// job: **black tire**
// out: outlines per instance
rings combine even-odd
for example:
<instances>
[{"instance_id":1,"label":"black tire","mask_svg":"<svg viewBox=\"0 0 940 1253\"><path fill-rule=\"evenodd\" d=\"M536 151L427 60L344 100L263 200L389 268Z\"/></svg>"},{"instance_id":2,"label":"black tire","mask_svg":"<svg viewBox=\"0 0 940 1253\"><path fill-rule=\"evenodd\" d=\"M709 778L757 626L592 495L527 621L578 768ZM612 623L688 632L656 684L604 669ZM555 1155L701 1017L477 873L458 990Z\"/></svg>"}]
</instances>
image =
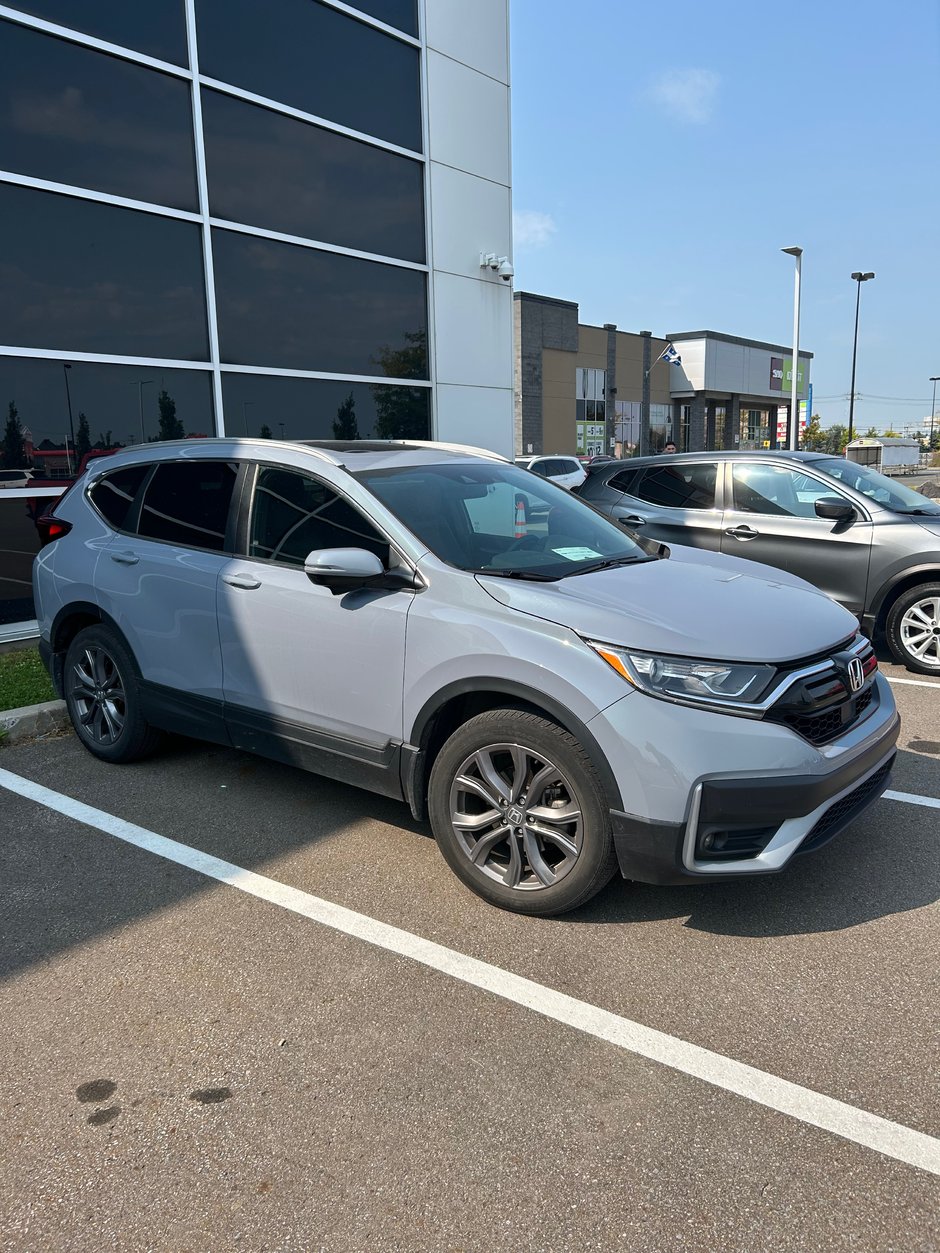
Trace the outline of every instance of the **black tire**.
<instances>
[{"instance_id":1,"label":"black tire","mask_svg":"<svg viewBox=\"0 0 940 1253\"><path fill-rule=\"evenodd\" d=\"M75 733L86 749L101 760L117 764L133 762L150 754L161 738L160 733L149 725L142 716L137 671L127 646L115 632L102 624L85 628L76 635L67 649L64 668L65 701Z\"/></svg>"},{"instance_id":2,"label":"black tire","mask_svg":"<svg viewBox=\"0 0 940 1253\"><path fill-rule=\"evenodd\" d=\"M913 671L940 677L940 581L917 585L901 594L891 607L885 624L886 641L895 661Z\"/></svg>"},{"instance_id":3,"label":"black tire","mask_svg":"<svg viewBox=\"0 0 940 1253\"><path fill-rule=\"evenodd\" d=\"M617 869L608 809L596 769L576 739L558 725L533 713L511 708L489 711L474 717L452 734L439 753L431 772L428 797L429 815L437 844L452 870L474 892L498 908L529 915L561 915L585 903L607 884Z\"/></svg>"}]
</instances>

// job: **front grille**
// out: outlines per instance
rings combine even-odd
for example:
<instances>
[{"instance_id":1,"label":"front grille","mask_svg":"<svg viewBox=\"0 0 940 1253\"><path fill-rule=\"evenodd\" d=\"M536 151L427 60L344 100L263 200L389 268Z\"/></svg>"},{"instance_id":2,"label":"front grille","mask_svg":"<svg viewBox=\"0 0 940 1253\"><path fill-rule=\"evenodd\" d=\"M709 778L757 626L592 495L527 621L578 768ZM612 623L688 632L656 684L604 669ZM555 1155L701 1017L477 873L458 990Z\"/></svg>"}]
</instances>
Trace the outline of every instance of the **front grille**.
<instances>
[{"instance_id":1,"label":"front grille","mask_svg":"<svg viewBox=\"0 0 940 1253\"><path fill-rule=\"evenodd\" d=\"M877 660L871 645L866 642L865 648L850 655L861 661L867 686L853 695L848 685L845 663L849 654L844 652L831 659L829 667L821 673L802 680L788 689L766 715L767 720L783 723L816 747L830 743L861 720L876 703L876 691L872 677L877 668Z\"/></svg>"},{"instance_id":2,"label":"front grille","mask_svg":"<svg viewBox=\"0 0 940 1253\"><path fill-rule=\"evenodd\" d=\"M879 795L885 786L894 762L894 754L891 759L859 786L836 802L819 818L798 849L799 852L807 852L819 847L846 825L874 799Z\"/></svg>"}]
</instances>

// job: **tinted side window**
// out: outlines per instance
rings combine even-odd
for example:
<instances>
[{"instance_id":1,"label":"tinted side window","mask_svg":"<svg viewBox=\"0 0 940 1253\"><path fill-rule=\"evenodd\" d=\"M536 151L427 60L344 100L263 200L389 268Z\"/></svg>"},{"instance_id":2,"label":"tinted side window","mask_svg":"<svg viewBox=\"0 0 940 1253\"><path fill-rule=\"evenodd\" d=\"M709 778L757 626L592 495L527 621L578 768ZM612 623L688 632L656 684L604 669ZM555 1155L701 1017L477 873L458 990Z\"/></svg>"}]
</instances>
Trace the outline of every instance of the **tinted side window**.
<instances>
[{"instance_id":1,"label":"tinted side window","mask_svg":"<svg viewBox=\"0 0 940 1253\"><path fill-rule=\"evenodd\" d=\"M234 463L202 461L160 463L145 493L138 531L140 535L181 545L223 552L229 507L238 469Z\"/></svg>"},{"instance_id":2,"label":"tinted side window","mask_svg":"<svg viewBox=\"0 0 940 1253\"><path fill-rule=\"evenodd\" d=\"M385 565L389 565L389 544L370 523L342 497L320 482L298 471L269 466L260 468L251 514L248 556L302 566L307 556L313 550L328 548L363 548L377 555Z\"/></svg>"},{"instance_id":3,"label":"tinted side window","mask_svg":"<svg viewBox=\"0 0 940 1253\"><path fill-rule=\"evenodd\" d=\"M665 507L691 509L710 509L715 507L715 487L718 469L714 463L660 466L652 467L643 472L633 494L643 500Z\"/></svg>"},{"instance_id":4,"label":"tinted side window","mask_svg":"<svg viewBox=\"0 0 940 1253\"><path fill-rule=\"evenodd\" d=\"M632 469L619 472L611 477L607 482L607 486L616 491L633 494L633 485L637 475L637 471Z\"/></svg>"},{"instance_id":5,"label":"tinted side window","mask_svg":"<svg viewBox=\"0 0 940 1253\"><path fill-rule=\"evenodd\" d=\"M136 465L118 470L97 481L90 489L89 496L96 508L113 527L120 530L126 529L127 520L136 496L150 468L148 465Z\"/></svg>"}]
</instances>

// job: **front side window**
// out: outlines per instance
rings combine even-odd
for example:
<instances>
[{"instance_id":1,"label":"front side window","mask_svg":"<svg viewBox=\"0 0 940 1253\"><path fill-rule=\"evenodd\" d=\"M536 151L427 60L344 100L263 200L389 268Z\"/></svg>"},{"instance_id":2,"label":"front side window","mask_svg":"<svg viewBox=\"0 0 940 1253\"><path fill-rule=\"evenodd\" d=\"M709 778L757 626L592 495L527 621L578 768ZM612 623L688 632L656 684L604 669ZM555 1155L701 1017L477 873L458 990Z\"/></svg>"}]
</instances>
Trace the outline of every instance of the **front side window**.
<instances>
[{"instance_id":1,"label":"front side window","mask_svg":"<svg viewBox=\"0 0 940 1253\"><path fill-rule=\"evenodd\" d=\"M901 513L940 513L940 504L931 501L904 484L896 482L883 474L868 467L851 462L843 458L833 458L811 463L815 469L864 495L884 508Z\"/></svg>"},{"instance_id":2,"label":"front side window","mask_svg":"<svg viewBox=\"0 0 940 1253\"><path fill-rule=\"evenodd\" d=\"M259 472L251 511L248 556L302 567L310 551L331 548L363 548L379 557L385 566L389 566L390 544L348 501L321 482L301 472L278 466L263 466Z\"/></svg>"},{"instance_id":3,"label":"front side window","mask_svg":"<svg viewBox=\"0 0 940 1253\"><path fill-rule=\"evenodd\" d=\"M683 463L651 467L643 472L632 494L645 501L662 507L701 510L714 508L717 473L717 466L713 463Z\"/></svg>"},{"instance_id":4,"label":"front side window","mask_svg":"<svg viewBox=\"0 0 940 1253\"><path fill-rule=\"evenodd\" d=\"M360 472L357 477L434 555L463 570L511 577L553 580L609 565L625 564L649 559L638 543L562 487L505 463L461 463L424 465Z\"/></svg>"},{"instance_id":5,"label":"front side window","mask_svg":"<svg viewBox=\"0 0 940 1253\"><path fill-rule=\"evenodd\" d=\"M733 501L735 510L757 514L809 518L816 518L815 503L820 498L840 495L835 489L804 473L787 467L769 464L735 463L732 468Z\"/></svg>"},{"instance_id":6,"label":"front side window","mask_svg":"<svg viewBox=\"0 0 940 1253\"><path fill-rule=\"evenodd\" d=\"M184 546L220 552L224 551L229 509L237 472L236 463L194 460L160 463L145 492L138 529L141 536Z\"/></svg>"},{"instance_id":7,"label":"front side window","mask_svg":"<svg viewBox=\"0 0 940 1253\"><path fill-rule=\"evenodd\" d=\"M113 472L96 481L89 490L89 496L96 508L115 529L122 530L126 529L127 522L138 491L150 469L150 465L134 465Z\"/></svg>"}]
</instances>

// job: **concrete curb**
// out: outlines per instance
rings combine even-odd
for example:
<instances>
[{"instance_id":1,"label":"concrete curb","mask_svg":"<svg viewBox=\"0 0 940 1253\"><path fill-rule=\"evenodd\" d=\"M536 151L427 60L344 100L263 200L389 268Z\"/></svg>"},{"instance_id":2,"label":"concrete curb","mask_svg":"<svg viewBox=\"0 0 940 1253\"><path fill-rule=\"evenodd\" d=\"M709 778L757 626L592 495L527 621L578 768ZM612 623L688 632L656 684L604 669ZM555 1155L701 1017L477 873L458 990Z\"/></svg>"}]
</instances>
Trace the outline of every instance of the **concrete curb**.
<instances>
[{"instance_id":1,"label":"concrete curb","mask_svg":"<svg viewBox=\"0 0 940 1253\"><path fill-rule=\"evenodd\" d=\"M0 746L11 745L51 735L67 729L70 725L65 702L60 700L52 701L12 710L0 711Z\"/></svg>"}]
</instances>

